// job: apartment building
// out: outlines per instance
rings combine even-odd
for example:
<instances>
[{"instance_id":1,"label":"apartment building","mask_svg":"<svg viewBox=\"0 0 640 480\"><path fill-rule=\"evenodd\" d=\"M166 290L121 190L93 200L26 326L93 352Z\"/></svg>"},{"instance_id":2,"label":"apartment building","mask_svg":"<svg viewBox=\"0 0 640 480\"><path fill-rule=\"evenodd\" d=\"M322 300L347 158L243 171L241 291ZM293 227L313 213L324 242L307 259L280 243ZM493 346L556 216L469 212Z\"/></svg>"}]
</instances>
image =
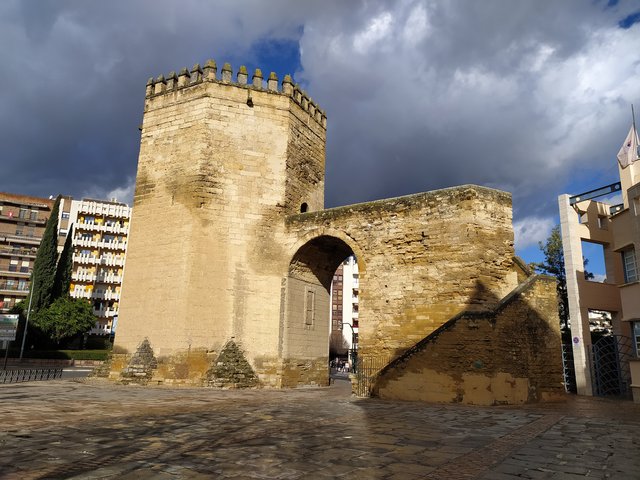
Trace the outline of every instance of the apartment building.
<instances>
[{"instance_id":1,"label":"apartment building","mask_svg":"<svg viewBox=\"0 0 640 480\"><path fill-rule=\"evenodd\" d=\"M114 332L116 325L131 213L131 209L127 204L114 201L106 201L91 199L74 200L70 198L64 198L60 206L59 231L62 237L67 235L72 224L73 263L70 295L74 298L86 298L92 302L97 321L96 326L90 333L107 335Z\"/></svg>"},{"instance_id":2,"label":"apartment building","mask_svg":"<svg viewBox=\"0 0 640 480\"><path fill-rule=\"evenodd\" d=\"M18 302L24 299L28 296L31 271L46 223L50 215L55 200L37 197L0 192L0 313L6 313Z\"/></svg>"},{"instance_id":3,"label":"apartment building","mask_svg":"<svg viewBox=\"0 0 640 480\"><path fill-rule=\"evenodd\" d=\"M331 339L333 350L339 355L349 355L352 360L357 350L358 342L359 285L359 277L357 261L354 256L350 256L339 266L334 275L331 288L331 310L330 314L331 322Z\"/></svg>"},{"instance_id":4,"label":"apartment building","mask_svg":"<svg viewBox=\"0 0 640 480\"><path fill-rule=\"evenodd\" d=\"M637 253L640 249L640 160L637 132L632 128L618 155L618 169L620 181L576 195L563 194L559 198L559 205L569 307L572 346L578 394L597 395L608 390L621 395L633 391L634 399L640 402L640 305L640 271L638 267ZM613 335L603 341L613 353L614 365L605 364L606 356L600 355L598 343L592 343L590 328L590 314L595 311L607 312L611 315ZM583 242L592 243L601 246L606 272L604 281L595 282L584 277ZM602 201L605 196L615 201ZM607 386L611 380L613 387Z\"/></svg>"}]
</instances>

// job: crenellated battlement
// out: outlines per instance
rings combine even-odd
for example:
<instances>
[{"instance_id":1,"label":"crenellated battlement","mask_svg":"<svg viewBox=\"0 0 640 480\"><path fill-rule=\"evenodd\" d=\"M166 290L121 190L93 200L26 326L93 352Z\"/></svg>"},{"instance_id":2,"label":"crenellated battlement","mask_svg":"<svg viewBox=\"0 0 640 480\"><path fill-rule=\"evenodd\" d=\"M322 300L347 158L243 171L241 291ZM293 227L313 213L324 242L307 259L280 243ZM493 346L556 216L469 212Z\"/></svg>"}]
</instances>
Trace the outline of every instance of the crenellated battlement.
<instances>
[{"instance_id":1,"label":"crenellated battlement","mask_svg":"<svg viewBox=\"0 0 640 480\"><path fill-rule=\"evenodd\" d=\"M249 75L246 66L240 66L233 81L233 71L230 63L224 63L219 74L216 62L211 59L206 61L203 67L197 63L191 69L183 68L177 73L172 71L166 76L160 74L157 78L150 77L146 85L146 98L151 98L191 87L206 82L210 82L231 85L238 87L288 96L322 126L326 129L326 114L298 85L294 83L290 75L285 75L280 85L276 72L271 72L265 81L261 69L256 68L249 83Z\"/></svg>"}]
</instances>

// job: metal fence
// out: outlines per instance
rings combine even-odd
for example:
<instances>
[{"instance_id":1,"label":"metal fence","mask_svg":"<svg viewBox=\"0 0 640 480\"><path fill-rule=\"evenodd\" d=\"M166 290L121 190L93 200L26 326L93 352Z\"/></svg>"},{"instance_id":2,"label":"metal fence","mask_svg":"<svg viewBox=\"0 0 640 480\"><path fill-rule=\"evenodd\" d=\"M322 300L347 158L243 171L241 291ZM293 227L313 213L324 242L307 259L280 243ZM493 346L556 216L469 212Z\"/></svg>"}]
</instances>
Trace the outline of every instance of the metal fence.
<instances>
[{"instance_id":1,"label":"metal fence","mask_svg":"<svg viewBox=\"0 0 640 480\"><path fill-rule=\"evenodd\" d=\"M63 368L44 368L42 369L18 369L0 370L0 384L15 383L31 381L52 380L62 378Z\"/></svg>"},{"instance_id":2,"label":"metal fence","mask_svg":"<svg viewBox=\"0 0 640 480\"><path fill-rule=\"evenodd\" d=\"M633 344L629 337L618 335L604 336L592 345L592 376L594 395L599 396L608 396L631 397L631 380L629 364L629 359L633 357Z\"/></svg>"},{"instance_id":3,"label":"metal fence","mask_svg":"<svg viewBox=\"0 0 640 480\"><path fill-rule=\"evenodd\" d=\"M391 358L387 356L378 357L364 356L358 356L355 365L354 371L356 379L356 383L354 386L354 391L357 397L370 397L379 373L382 369L390 363Z\"/></svg>"},{"instance_id":4,"label":"metal fence","mask_svg":"<svg viewBox=\"0 0 640 480\"><path fill-rule=\"evenodd\" d=\"M563 378L563 380L566 392L571 393L576 393L577 391L573 353L573 348L571 343L563 343L562 346Z\"/></svg>"}]
</instances>

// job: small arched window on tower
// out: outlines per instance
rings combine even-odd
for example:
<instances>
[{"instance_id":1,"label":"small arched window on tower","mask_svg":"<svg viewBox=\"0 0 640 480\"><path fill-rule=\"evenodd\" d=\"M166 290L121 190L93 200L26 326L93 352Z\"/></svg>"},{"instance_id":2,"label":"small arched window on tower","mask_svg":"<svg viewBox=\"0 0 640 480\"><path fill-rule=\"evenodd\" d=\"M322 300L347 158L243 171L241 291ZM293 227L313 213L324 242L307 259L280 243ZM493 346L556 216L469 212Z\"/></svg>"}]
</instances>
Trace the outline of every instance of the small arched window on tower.
<instances>
[{"instance_id":1,"label":"small arched window on tower","mask_svg":"<svg viewBox=\"0 0 640 480\"><path fill-rule=\"evenodd\" d=\"M308 204L305 202L303 202L300 207L300 213L306 213L308 210Z\"/></svg>"}]
</instances>

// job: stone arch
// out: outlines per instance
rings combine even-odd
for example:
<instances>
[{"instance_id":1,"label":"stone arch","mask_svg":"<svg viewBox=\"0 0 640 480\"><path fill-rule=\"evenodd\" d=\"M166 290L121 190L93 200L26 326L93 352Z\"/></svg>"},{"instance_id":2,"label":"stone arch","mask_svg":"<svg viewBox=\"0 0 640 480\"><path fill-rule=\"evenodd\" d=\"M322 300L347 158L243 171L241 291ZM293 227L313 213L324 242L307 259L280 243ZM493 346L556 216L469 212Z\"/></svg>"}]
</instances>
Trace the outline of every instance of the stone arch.
<instances>
[{"instance_id":1,"label":"stone arch","mask_svg":"<svg viewBox=\"0 0 640 480\"><path fill-rule=\"evenodd\" d=\"M282 386L292 387L312 384L327 385L329 380L328 375L330 291L331 283L335 271L342 261L351 255L356 253L349 243L336 236L323 234L316 234L302 243L294 253L289 264L284 292L282 309L283 324L281 352L283 363Z\"/></svg>"}]
</instances>

